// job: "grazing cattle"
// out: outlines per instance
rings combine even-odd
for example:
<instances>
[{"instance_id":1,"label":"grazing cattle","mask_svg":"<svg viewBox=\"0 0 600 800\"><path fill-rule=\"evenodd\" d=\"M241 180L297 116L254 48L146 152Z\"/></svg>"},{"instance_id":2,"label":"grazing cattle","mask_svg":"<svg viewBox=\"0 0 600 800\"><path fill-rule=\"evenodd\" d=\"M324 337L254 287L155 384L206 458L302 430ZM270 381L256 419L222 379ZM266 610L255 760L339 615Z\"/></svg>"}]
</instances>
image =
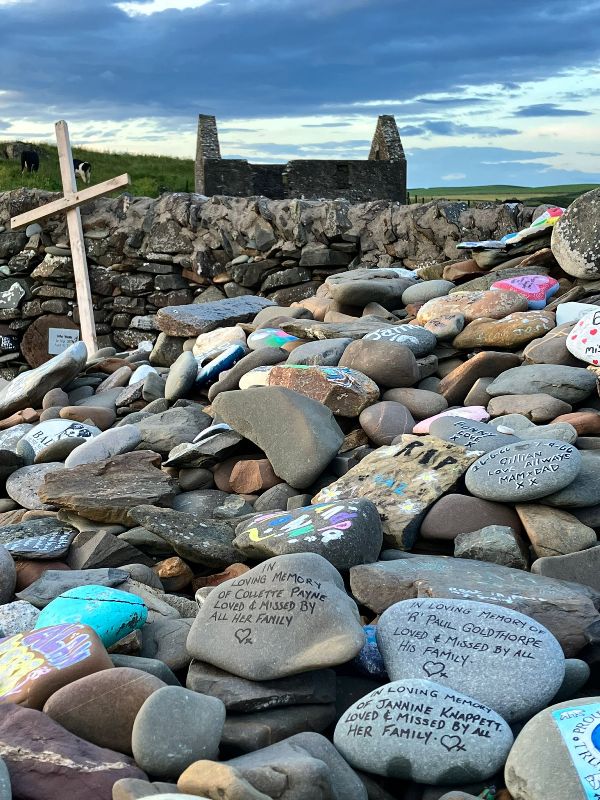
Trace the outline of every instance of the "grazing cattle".
<instances>
[{"instance_id":1,"label":"grazing cattle","mask_svg":"<svg viewBox=\"0 0 600 800\"><path fill-rule=\"evenodd\" d=\"M73 159L74 170L76 177L80 177L84 183L89 183L91 175L91 166L90 162L86 161L82 161L78 159Z\"/></svg>"},{"instance_id":2,"label":"grazing cattle","mask_svg":"<svg viewBox=\"0 0 600 800\"><path fill-rule=\"evenodd\" d=\"M25 150L21 152L21 173L26 172L30 173L39 171L39 154L33 150Z\"/></svg>"}]
</instances>

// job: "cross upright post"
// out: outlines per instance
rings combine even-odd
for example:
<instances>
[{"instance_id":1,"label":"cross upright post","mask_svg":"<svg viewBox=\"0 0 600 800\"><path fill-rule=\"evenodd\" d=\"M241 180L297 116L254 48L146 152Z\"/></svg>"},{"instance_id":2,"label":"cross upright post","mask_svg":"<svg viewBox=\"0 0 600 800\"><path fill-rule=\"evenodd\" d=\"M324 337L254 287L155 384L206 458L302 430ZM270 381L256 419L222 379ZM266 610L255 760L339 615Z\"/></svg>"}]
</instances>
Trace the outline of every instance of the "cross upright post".
<instances>
[{"instance_id":1,"label":"cross upright post","mask_svg":"<svg viewBox=\"0 0 600 800\"><path fill-rule=\"evenodd\" d=\"M106 194L130 183L129 175L125 174L79 191L76 182L67 123L59 120L55 126L63 194L63 198L12 218L11 229L15 230L60 212L66 212L70 246L75 282L80 322L81 338L86 345L89 357L97 351L97 343L91 291L87 266L84 237L79 206L89 200Z\"/></svg>"}]
</instances>

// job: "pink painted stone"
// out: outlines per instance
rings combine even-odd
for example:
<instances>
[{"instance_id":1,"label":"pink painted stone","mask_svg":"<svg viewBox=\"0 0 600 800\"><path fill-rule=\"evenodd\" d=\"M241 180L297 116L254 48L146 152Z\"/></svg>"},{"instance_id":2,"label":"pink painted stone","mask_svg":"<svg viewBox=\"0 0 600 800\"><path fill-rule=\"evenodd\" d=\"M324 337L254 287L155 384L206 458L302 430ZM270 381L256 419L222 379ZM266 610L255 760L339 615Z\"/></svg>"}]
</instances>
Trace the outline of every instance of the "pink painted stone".
<instances>
[{"instance_id":1,"label":"pink painted stone","mask_svg":"<svg viewBox=\"0 0 600 800\"><path fill-rule=\"evenodd\" d=\"M548 300L559 288L559 283L555 279L544 275L533 274L514 277L500 280L493 283L491 287L492 290L512 291L519 293L526 298L530 309L544 309Z\"/></svg>"},{"instance_id":2,"label":"pink painted stone","mask_svg":"<svg viewBox=\"0 0 600 800\"><path fill-rule=\"evenodd\" d=\"M436 419L451 416L460 417L482 422L489 420L490 416L484 406L471 406L463 408L450 409L420 421L413 427L413 434L428 434L430 426Z\"/></svg>"}]
</instances>

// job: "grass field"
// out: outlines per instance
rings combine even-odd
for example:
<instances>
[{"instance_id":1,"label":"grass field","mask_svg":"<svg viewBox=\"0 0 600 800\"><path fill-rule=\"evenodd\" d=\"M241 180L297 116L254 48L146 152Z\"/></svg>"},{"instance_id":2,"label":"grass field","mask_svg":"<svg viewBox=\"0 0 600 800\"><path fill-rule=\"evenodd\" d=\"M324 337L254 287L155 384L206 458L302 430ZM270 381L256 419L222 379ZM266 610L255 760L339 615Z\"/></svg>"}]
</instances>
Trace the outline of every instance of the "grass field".
<instances>
[{"instance_id":1,"label":"grass field","mask_svg":"<svg viewBox=\"0 0 600 800\"><path fill-rule=\"evenodd\" d=\"M161 192L194 191L194 161L189 159L107 152L73 148L73 156L92 163L92 183L97 183L125 172L129 173L132 181L128 191L135 196L157 197ZM409 190L411 202L442 198L450 200L475 201L502 201L516 199L531 205L546 203L567 206L582 193L598 187L598 184L574 184L559 186L529 187L506 185L497 185L473 187L450 187L418 188ZM20 162L0 159L0 191L29 186L54 191L61 191L61 186L56 147L44 144L35 144L40 156L40 169L38 173L20 175Z\"/></svg>"},{"instance_id":2,"label":"grass field","mask_svg":"<svg viewBox=\"0 0 600 800\"><path fill-rule=\"evenodd\" d=\"M496 185L473 187L443 187L410 189L410 202L422 202L422 197L427 201L438 198L443 198L449 200L474 201L495 201L518 200L528 205L537 205L543 203L549 203L566 207L578 196L592 189L599 188L600 184L571 184L563 185L536 187L528 187L509 185Z\"/></svg>"},{"instance_id":3,"label":"grass field","mask_svg":"<svg viewBox=\"0 0 600 800\"><path fill-rule=\"evenodd\" d=\"M129 173L132 183L127 189L133 196L144 196L157 197L161 192L194 191L194 160L159 156L137 155L96 151L73 147L73 157L89 161L92 165L92 183L95 184L124 173ZM40 168L38 173L26 174L21 175L20 162L0 159L0 192L24 186L41 188L50 191L62 191L56 147L42 144L35 146L40 155Z\"/></svg>"}]
</instances>

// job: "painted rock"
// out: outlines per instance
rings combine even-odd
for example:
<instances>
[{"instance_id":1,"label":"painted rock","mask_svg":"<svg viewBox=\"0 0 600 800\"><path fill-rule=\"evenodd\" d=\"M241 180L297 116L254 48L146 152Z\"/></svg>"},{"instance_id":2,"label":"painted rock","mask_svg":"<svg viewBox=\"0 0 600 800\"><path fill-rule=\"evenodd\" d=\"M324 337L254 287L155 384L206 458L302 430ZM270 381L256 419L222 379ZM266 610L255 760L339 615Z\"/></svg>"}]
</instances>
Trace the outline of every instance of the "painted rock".
<instances>
[{"instance_id":1,"label":"painted rock","mask_svg":"<svg viewBox=\"0 0 600 800\"><path fill-rule=\"evenodd\" d=\"M73 540L77 534L77 530L65 529L53 533L21 539L12 542L8 542L5 546L14 558L18 558L48 560L59 559L66 555Z\"/></svg>"},{"instance_id":2,"label":"painted rock","mask_svg":"<svg viewBox=\"0 0 600 800\"><path fill-rule=\"evenodd\" d=\"M423 598L402 601L391 606L381 615L377 628L377 640L390 678L395 681L414 678L434 680L463 693L493 708L509 722L530 717L550 702L561 684L565 674L565 660L560 644L547 629L531 618L514 610L480 602L458 599Z\"/></svg>"},{"instance_id":3,"label":"painted rock","mask_svg":"<svg viewBox=\"0 0 600 800\"><path fill-rule=\"evenodd\" d=\"M32 708L41 709L45 702L55 691L77 679L98 671L112 668L112 662L101 641L91 628L82 624L60 624L47 627L39 627L34 630L7 638L0 641L0 703L13 703Z\"/></svg>"},{"instance_id":4,"label":"painted rock","mask_svg":"<svg viewBox=\"0 0 600 800\"><path fill-rule=\"evenodd\" d=\"M379 389L376 383L361 372L346 367L323 367L299 365L276 365L269 368L268 379L268 386L281 386L312 398L326 406L336 415L348 417L355 417L379 398Z\"/></svg>"},{"instance_id":5,"label":"painted rock","mask_svg":"<svg viewBox=\"0 0 600 800\"><path fill-rule=\"evenodd\" d=\"M494 710L461 693L429 680L408 679L387 684L374 690L355 703L343 714L335 728L334 744L351 766L369 773L434 785L468 783L489 778L502 768L514 739L509 726Z\"/></svg>"},{"instance_id":6,"label":"painted rock","mask_svg":"<svg viewBox=\"0 0 600 800\"><path fill-rule=\"evenodd\" d=\"M36 625L36 629L50 625L65 623L82 623L94 629L106 647L110 647L135 629L141 629L146 621L148 611L143 601L134 594L103 586L89 585L68 590L49 603L42 611Z\"/></svg>"},{"instance_id":7,"label":"painted rock","mask_svg":"<svg viewBox=\"0 0 600 800\"><path fill-rule=\"evenodd\" d=\"M494 426L450 416L445 416L433 421L430 426L430 434L451 443L463 445L467 450L488 452L516 442L518 437L498 432Z\"/></svg>"},{"instance_id":8,"label":"painted rock","mask_svg":"<svg viewBox=\"0 0 600 800\"><path fill-rule=\"evenodd\" d=\"M581 319L576 324L566 338L566 346L570 353L580 360L596 366L600 365L600 311L594 311Z\"/></svg>"},{"instance_id":9,"label":"painted rock","mask_svg":"<svg viewBox=\"0 0 600 800\"><path fill-rule=\"evenodd\" d=\"M270 328L264 328L255 331L247 338L247 343L251 350L257 350L266 347L280 348L288 344L299 341L299 337L291 335L280 329Z\"/></svg>"},{"instance_id":10,"label":"painted rock","mask_svg":"<svg viewBox=\"0 0 600 800\"><path fill-rule=\"evenodd\" d=\"M367 341L381 341L394 343L406 346L410 349L417 358L428 355L433 352L437 345L437 337L431 332L419 325L407 324L377 329L365 335L363 339Z\"/></svg>"},{"instance_id":11,"label":"painted rock","mask_svg":"<svg viewBox=\"0 0 600 800\"><path fill-rule=\"evenodd\" d=\"M344 663L357 655L364 643L364 636L355 602L345 592L343 580L335 568L324 558L314 553L298 553L279 556L268 560L233 580L226 581L209 593L193 623L187 641L187 652L195 658L250 680L268 680Z\"/></svg>"},{"instance_id":12,"label":"painted rock","mask_svg":"<svg viewBox=\"0 0 600 800\"><path fill-rule=\"evenodd\" d=\"M523 441L494 450L479 459L467 470L465 479L467 488L472 495L488 500L504 502L523 502L543 497L564 488L575 479L581 467L581 456L578 450L566 443L558 441Z\"/></svg>"},{"instance_id":13,"label":"painted rock","mask_svg":"<svg viewBox=\"0 0 600 800\"><path fill-rule=\"evenodd\" d=\"M600 758L599 722L600 716L600 696L579 697L550 706L528 721L519 733L507 760L505 771L506 786L515 800L588 800L598 797L600 783L598 765Z\"/></svg>"},{"instance_id":14,"label":"painted rock","mask_svg":"<svg viewBox=\"0 0 600 800\"><path fill-rule=\"evenodd\" d=\"M318 503L364 498L373 501L380 515L386 543L401 549L410 549L413 545L421 523L427 509L453 486L476 457L461 446L452 444L433 437L420 438L407 435L402 443L378 448L363 459L338 480L323 489L313 498L313 502Z\"/></svg>"},{"instance_id":15,"label":"painted rock","mask_svg":"<svg viewBox=\"0 0 600 800\"><path fill-rule=\"evenodd\" d=\"M542 275L532 274L503 279L495 282L490 286L492 290L512 291L517 292L526 298L530 309L540 309L544 308L550 297L556 293L559 287L558 281L546 275Z\"/></svg>"},{"instance_id":16,"label":"painted rock","mask_svg":"<svg viewBox=\"0 0 600 800\"><path fill-rule=\"evenodd\" d=\"M471 406L462 408L449 409L433 416L418 422L413 429L413 434L425 434L429 433L431 424L436 420L447 417L458 417L468 419L477 422L486 422L490 417L484 406Z\"/></svg>"},{"instance_id":17,"label":"painted rock","mask_svg":"<svg viewBox=\"0 0 600 800\"><path fill-rule=\"evenodd\" d=\"M213 359L207 364L199 369L195 382L195 387L201 387L217 380L220 373L230 368L246 354L246 349L240 345L231 345Z\"/></svg>"},{"instance_id":18,"label":"painted rock","mask_svg":"<svg viewBox=\"0 0 600 800\"><path fill-rule=\"evenodd\" d=\"M360 499L353 502L337 502L318 504L289 511L254 515L237 526L234 545L251 558L271 557L288 553L307 552L319 553L338 569L347 569L357 564L376 562L381 549L383 537L380 519L375 507L370 501Z\"/></svg>"},{"instance_id":19,"label":"painted rock","mask_svg":"<svg viewBox=\"0 0 600 800\"><path fill-rule=\"evenodd\" d=\"M20 439L17 445L17 452L31 463L35 457L54 444L63 440L79 440L80 444L102 433L97 427L65 419L52 419L37 425Z\"/></svg>"}]
</instances>

